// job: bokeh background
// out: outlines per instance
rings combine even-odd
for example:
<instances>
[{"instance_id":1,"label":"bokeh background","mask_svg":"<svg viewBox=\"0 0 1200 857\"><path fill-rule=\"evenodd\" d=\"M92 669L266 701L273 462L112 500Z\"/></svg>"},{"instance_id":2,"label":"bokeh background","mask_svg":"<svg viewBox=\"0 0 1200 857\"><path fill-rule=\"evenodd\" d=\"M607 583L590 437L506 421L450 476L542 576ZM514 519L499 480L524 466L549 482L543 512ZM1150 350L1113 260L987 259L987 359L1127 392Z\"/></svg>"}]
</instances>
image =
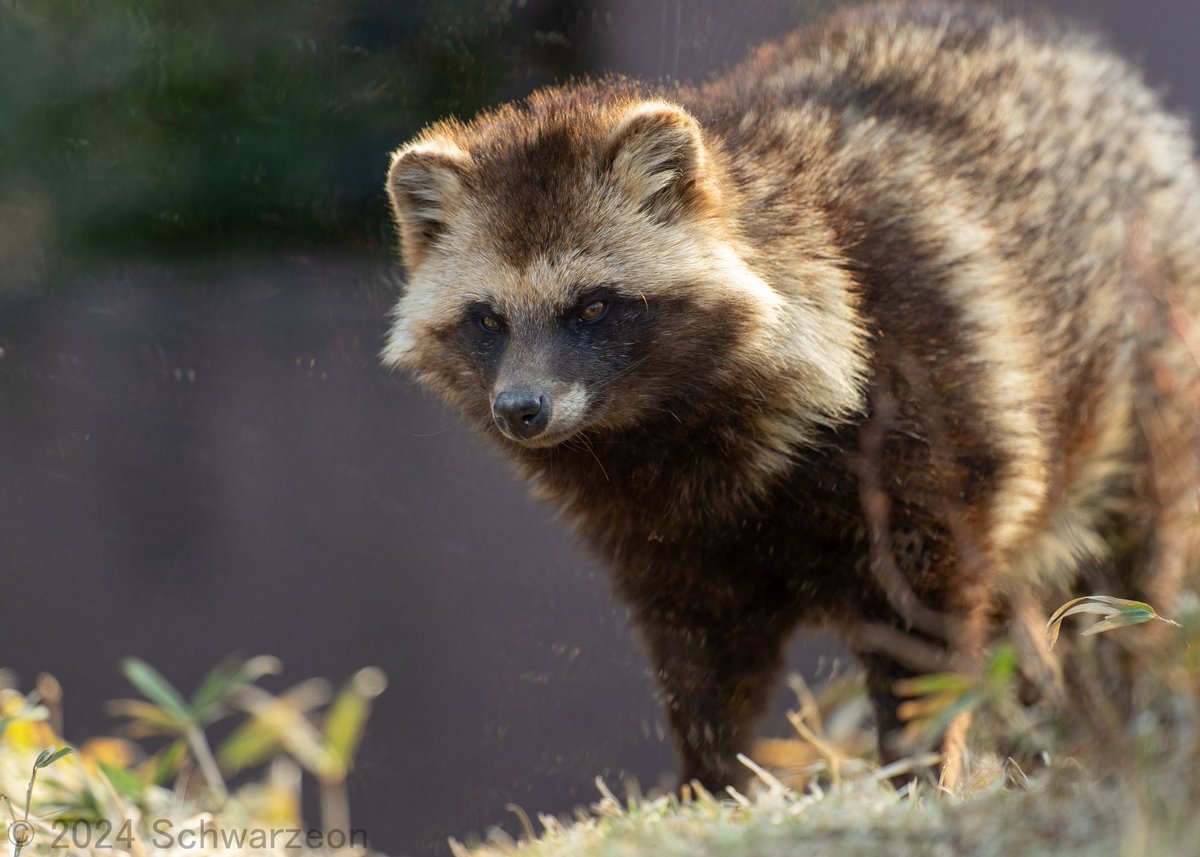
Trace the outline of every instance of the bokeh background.
<instances>
[{"instance_id":1,"label":"bokeh background","mask_svg":"<svg viewBox=\"0 0 1200 857\"><path fill-rule=\"evenodd\" d=\"M350 789L354 826L367 830L373 847L392 854L444 854L445 837L512 823L505 804L559 813L593 799L595 775L653 786L674 768L652 682L601 569L547 508L530 502L510 471L436 402L376 364L387 312L399 289L382 185L389 151L436 117L471 113L568 77L601 72L699 79L734 62L752 45L830 9L835 2L674 0L255 0L5 0L0 3L0 662L28 681L48 670L65 686L66 735L75 741L113 729L100 703L128 692L115 664L127 653L144 657L185 690L229 652L278 654L287 668L279 686L316 674L340 681L366 663L381 666L392 681L375 712ZM1089 21L1138 62L1176 110L1200 116L1195 60L1200 7L1191 0L1056 0L1039 5ZM804 636L794 645L792 665L816 682L847 666L832 642Z\"/></svg>"}]
</instances>

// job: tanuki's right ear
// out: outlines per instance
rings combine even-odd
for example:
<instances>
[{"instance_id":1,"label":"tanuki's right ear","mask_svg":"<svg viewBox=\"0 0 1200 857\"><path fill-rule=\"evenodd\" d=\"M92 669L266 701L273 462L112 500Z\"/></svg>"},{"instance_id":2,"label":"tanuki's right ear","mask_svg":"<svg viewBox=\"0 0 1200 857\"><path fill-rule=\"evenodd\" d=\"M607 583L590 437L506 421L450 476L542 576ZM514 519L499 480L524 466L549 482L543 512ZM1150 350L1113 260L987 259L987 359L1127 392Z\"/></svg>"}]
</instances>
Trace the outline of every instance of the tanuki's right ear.
<instances>
[{"instance_id":1,"label":"tanuki's right ear","mask_svg":"<svg viewBox=\"0 0 1200 857\"><path fill-rule=\"evenodd\" d=\"M426 140L408 144L394 153L388 176L387 189L400 236L405 265L411 270L420 264L432 242L442 233L455 210L462 202L464 195L464 178L471 165L470 155L449 141Z\"/></svg>"}]
</instances>

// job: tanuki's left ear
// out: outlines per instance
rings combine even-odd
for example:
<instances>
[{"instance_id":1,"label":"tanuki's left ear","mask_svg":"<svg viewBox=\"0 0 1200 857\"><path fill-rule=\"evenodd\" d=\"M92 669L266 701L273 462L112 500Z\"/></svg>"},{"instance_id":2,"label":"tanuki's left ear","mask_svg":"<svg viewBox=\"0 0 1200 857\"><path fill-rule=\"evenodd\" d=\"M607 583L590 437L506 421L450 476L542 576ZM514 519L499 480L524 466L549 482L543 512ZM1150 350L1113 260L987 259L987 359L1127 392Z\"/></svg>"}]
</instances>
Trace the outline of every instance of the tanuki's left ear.
<instances>
[{"instance_id":1,"label":"tanuki's left ear","mask_svg":"<svg viewBox=\"0 0 1200 857\"><path fill-rule=\"evenodd\" d=\"M603 161L619 185L647 212L658 221L664 222L691 211L704 204L706 195L710 192L705 151L698 122L682 108L664 101L646 101L631 107L619 121L609 136Z\"/></svg>"}]
</instances>

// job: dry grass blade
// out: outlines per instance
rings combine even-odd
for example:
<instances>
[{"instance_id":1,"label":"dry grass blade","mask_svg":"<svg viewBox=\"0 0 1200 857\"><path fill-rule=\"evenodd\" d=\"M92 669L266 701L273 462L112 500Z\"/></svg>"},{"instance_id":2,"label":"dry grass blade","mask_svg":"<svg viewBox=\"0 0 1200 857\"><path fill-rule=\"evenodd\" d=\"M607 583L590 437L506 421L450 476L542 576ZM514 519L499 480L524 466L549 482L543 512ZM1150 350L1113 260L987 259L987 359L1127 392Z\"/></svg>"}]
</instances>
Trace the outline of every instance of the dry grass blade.
<instances>
[{"instance_id":1,"label":"dry grass blade","mask_svg":"<svg viewBox=\"0 0 1200 857\"><path fill-rule=\"evenodd\" d=\"M809 727L805 722L802 714L794 712L787 712L788 720L803 740L813 747L827 762L832 782L836 786L841 785L842 754L832 745L819 736L816 730Z\"/></svg>"}]
</instances>

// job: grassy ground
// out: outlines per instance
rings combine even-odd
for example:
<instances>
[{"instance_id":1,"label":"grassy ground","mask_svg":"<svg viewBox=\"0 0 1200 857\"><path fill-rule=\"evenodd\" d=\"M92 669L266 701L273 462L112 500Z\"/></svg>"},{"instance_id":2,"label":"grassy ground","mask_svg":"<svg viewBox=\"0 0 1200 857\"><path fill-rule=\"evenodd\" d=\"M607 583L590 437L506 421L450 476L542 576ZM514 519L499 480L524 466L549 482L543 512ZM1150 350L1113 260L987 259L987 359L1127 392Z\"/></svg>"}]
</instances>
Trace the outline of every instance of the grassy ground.
<instances>
[{"instance_id":1,"label":"grassy ground","mask_svg":"<svg viewBox=\"0 0 1200 857\"><path fill-rule=\"evenodd\" d=\"M1095 855L1195 857L1200 851L1200 604L1193 596L1180 603L1175 624L1162 623L1145 605L1101 599L1085 601L1080 612L1099 613L1111 634L1083 638L1072 623L1062 629L1073 677L1065 705L1019 706L1015 649L1001 644L975 679L953 674L922 676L906 688L915 742L940 730L948 718L969 710L976 725L970 747L1008 747L1005 754L968 755L965 778L951 791L919 778L897 792L890 782L938 762L931 752L883 769L870 762L863 693L854 678L812 693L796 679L795 738L762 742L753 751L771 770L745 760L756 775L748 794L711 795L695 786L686 801L670 795L619 799L598 779L599 801L569 820L543 816L535 822L515 807L526 833L517 841L497 829L482 843L448 842L455 857L687 857L845 855L974 855ZM139 697L110 704L110 712L126 720L123 738L96 738L69 749L61 737L61 692L51 677L41 676L32 691L23 692L0 670L0 835L9 840L14 857L171 853L236 855L366 851L350 827L345 785L372 702L385 685L377 669L362 669L336 693L322 680L305 680L277 697L261 689L258 679L281 668L273 657L223 663L187 698L148 665L129 658L121 666ZM1125 701L1108 693L1106 661L1140 649ZM320 825L306 826L300 819L300 783L311 775L321 788ZM230 717L240 722L226 740L210 749L205 729ZM163 748L149 754L138 741L156 736ZM235 789L227 778L257 771Z\"/></svg>"},{"instance_id":2,"label":"grassy ground","mask_svg":"<svg viewBox=\"0 0 1200 857\"><path fill-rule=\"evenodd\" d=\"M1141 823L1122 791L1114 786L1098 786L1078 776L1052 777L1018 790L998 779L984 791L968 796L945 796L922 790L902 796L888 785L866 777L835 789L800 792L781 787L765 788L754 800L717 800L706 794L686 805L666 798L622 805L609 796L599 801L586 819L567 825L547 818L545 832L537 840L514 843L497 840L471 850L455 845L455 853L489 857L514 854L565 857L644 855L688 857L846 855L1032 855L1196 854L1195 830L1186 842L1174 831Z\"/></svg>"},{"instance_id":3,"label":"grassy ground","mask_svg":"<svg viewBox=\"0 0 1200 857\"><path fill-rule=\"evenodd\" d=\"M855 716L860 697L842 687L817 700L799 686L798 741L761 743L755 755L773 760L777 775L750 763L757 774L750 796L698 794L690 803L671 797L618 799L599 781L600 800L570 821L542 816L518 842L495 830L484 843L450 843L456 857L621 857L641 855L690 857L844 855L1005 855L1097 855L1194 857L1200 853L1200 617L1193 597L1180 606L1181 626L1131 628L1116 614L1102 614L1116 632L1105 640L1077 638L1074 624L1064 630L1077 669L1066 711L1028 709L1016 703L1011 659L1002 648L978 681L936 676L924 685L926 704L913 707L936 729L939 715L970 707L977 721L971 746L1008 746L1016 756L969 755L965 780L951 791L920 781L897 792L888 780L902 770L878 768L862 757L862 719ZM1138 662L1128 706L1106 695L1102 668L1106 647L1139 642L1153 646L1151 659Z\"/></svg>"}]
</instances>

